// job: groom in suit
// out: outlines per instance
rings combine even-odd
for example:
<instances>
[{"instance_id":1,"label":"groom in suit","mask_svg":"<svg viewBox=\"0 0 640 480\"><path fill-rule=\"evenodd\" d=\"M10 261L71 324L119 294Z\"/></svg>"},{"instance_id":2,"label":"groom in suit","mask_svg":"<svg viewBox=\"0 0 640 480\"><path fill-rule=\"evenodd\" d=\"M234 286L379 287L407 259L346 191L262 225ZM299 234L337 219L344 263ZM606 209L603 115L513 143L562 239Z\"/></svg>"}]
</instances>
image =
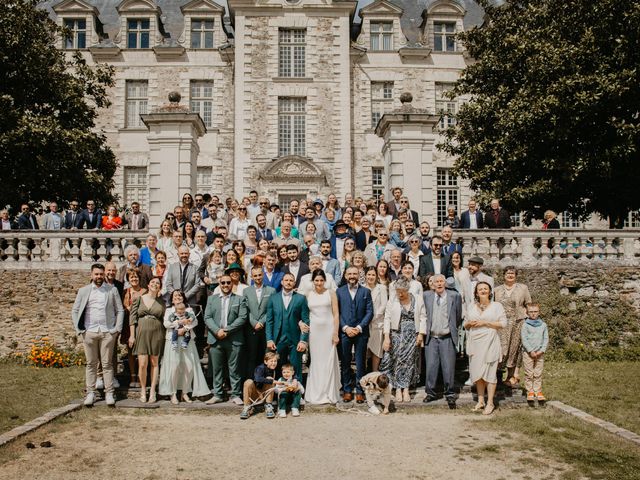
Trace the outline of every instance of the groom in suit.
<instances>
[{"instance_id":1,"label":"groom in suit","mask_svg":"<svg viewBox=\"0 0 640 480\"><path fill-rule=\"evenodd\" d=\"M462 321L462 298L455 290L446 290L446 278L441 273L433 276L435 291L429 291L423 294L427 315L426 337L424 342L425 348L426 370L426 394L425 403L436 399L435 388L439 371L441 368L444 386L444 394L451 410L456 408L456 396L454 388L454 379L456 355L458 339L458 328Z\"/></svg>"},{"instance_id":2,"label":"groom in suit","mask_svg":"<svg viewBox=\"0 0 640 480\"><path fill-rule=\"evenodd\" d=\"M302 295L294 292L295 278L292 273L285 273L282 282L282 292L271 296L267 307L266 320L266 332L267 348L272 351L277 351L280 357L280 364L289 363L293 365L298 382L302 382L302 353L307 349L308 339L309 311L306 298Z\"/></svg>"},{"instance_id":3,"label":"groom in suit","mask_svg":"<svg viewBox=\"0 0 640 480\"><path fill-rule=\"evenodd\" d=\"M264 274L261 266L254 266L251 270L251 277L253 281L253 285L244 289L243 294L247 305L249 316L249 320L245 327L245 378L249 379L253 377L253 373L256 367L261 364L264 356L266 343L265 329L267 308L271 295L275 295L276 291L273 287L267 286L263 284Z\"/></svg>"},{"instance_id":4,"label":"groom in suit","mask_svg":"<svg viewBox=\"0 0 640 480\"><path fill-rule=\"evenodd\" d=\"M220 294L210 296L207 303L204 319L208 328L209 358L209 365L213 375L213 386L214 396L205 403L210 404L218 403L223 401L224 369L228 370L231 387L231 401L238 405L244 405L240 397L242 392L240 355L244 340L243 327L248 317L248 311L244 297L232 293L231 277L226 273L219 280Z\"/></svg>"},{"instance_id":5,"label":"groom in suit","mask_svg":"<svg viewBox=\"0 0 640 480\"><path fill-rule=\"evenodd\" d=\"M356 371L355 385L356 389L356 401L362 404L365 400L364 392L360 384L360 380L365 373L367 345L369 337L369 324L373 316L373 304L370 290L359 285L359 272L357 267L351 266L345 272L347 284L337 289L336 293L339 310L340 336L342 352L341 371L341 378L344 402L350 402L353 398L352 394L354 381L351 366L352 348L355 348Z\"/></svg>"}]
</instances>

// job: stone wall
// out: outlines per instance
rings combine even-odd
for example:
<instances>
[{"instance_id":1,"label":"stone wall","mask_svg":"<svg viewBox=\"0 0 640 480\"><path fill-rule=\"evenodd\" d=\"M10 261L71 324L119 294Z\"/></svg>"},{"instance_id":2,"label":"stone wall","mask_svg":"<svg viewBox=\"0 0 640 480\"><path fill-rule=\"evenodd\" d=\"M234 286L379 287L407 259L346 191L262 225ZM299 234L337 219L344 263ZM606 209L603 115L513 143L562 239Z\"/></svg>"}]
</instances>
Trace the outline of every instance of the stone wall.
<instances>
[{"instance_id":1,"label":"stone wall","mask_svg":"<svg viewBox=\"0 0 640 480\"><path fill-rule=\"evenodd\" d=\"M640 346L638 341L640 328L640 272L637 268L596 266L557 265L549 268L532 268L520 270L519 280L529 285L534 300L541 303L543 317L549 322L553 338L551 343L554 348L563 349L582 344L584 348L592 348ZM0 311L4 312L0 320L0 358L14 350L27 351L32 341L47 336L58 346L75 345L75 337L70 314L77 289L88 282L88 273L84 270L0 270L0 283L3 287L3 294L0 298ZM493 274L497 284L502 282L501 270L488 268L489 272Z\"/></svg>"}]
</instances>

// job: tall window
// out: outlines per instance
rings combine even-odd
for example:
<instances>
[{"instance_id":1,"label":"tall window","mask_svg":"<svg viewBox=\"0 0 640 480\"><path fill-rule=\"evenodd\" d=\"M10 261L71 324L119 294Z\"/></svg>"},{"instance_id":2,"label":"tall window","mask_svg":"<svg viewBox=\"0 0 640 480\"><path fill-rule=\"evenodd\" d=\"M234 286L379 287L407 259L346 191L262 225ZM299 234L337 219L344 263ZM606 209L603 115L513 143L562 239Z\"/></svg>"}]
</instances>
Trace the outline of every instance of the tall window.
<instances>
[{"instance_id":1,"label":"tall window","mask_svg":"<svg viewBox=\"0 0 640 480\"><path fill-rule=\"evenodd\" d=\"M196 192L206 193L212 189L212 167L208 166L201 167L197 167L197 171Z\"/></svg>"},{"instance_id":2,"label":"tall window","mask_svg":"<svg viewBox=\"0 0 640 480\"><path fill-rule=\"evenodd\" d=\"M139 202L143 211L147 209L148 188L147 181L147 167L124 167L124 196L125 204L129 206L135 201Z\"/></svg>"},{"instance_id":3,"label":"tall window","mask_svg":"<svg viewBox=\"0 0 640 480\"><path fill-rule=\"evenodd\" d=\"M213 48L214 44L214 20L193 19L191 22L191 48L195 49L206 48Z\"/></svg>"},{"instance_id":4,"label":"tall window","mask_svg":"<svg viewBox=\"0 0 640 480\"><path fill-rule=\"evenodd\" d=\"M306 30L302 29L279 29L279 77L293 77L298 78L305 77L305 63L306 41Z\"/></svg>"},{"instance_id":5,"label":"tall window","mask_svg":"<svg viewBox=\"0 0 640 480\"><path fill-rule=\"evenodd\" d=\"M522 227L522 216L520 212L515 212L510 215L511 223L512 227Z\"/></svg>"},{"instance_id":6,"label":"tall window","mask_svg":"<svg viewBox=\"0 0 640 480\"><path fill-rule=\"evenodd\" d=\"M445 129L455 125L455 115L457 112L457 102L446 97L445 93L449 91L453 88L454 84L448 83L436 83L436 114L441 115L440 121L439 125L441 129Z\"/></svg>"},{"instance_id":7,"label":"tall window","mask_svg":"<svg viewBox=\"0 0 640 480\"><path fill-rule=\"evenodd\" d=\"M376 50L388 51L393 50L393 22L371 22L370 27L370 49L375 51Z\"/></svg>"},{"instance_id":8,"label":"tall window","mask_svg":"<svg viewBox=\"0 0 640 480\"><path fill-rule=\"evenodd\" d=\"M126 81L126 113L125 126L131 128L142 127L143 125L140 115L147 113L148 101L147 95L148 87L148 81Z\"/></svg>"},{"instance_id":9,"label":"tall window","mask_svg":"<svg viewBox=\"0 0 640 480\"><path fill-rule=\"evenodd\" d=\"M581 228L582 226L582 222L581 222L577 219L573 218L569 212L568 211L564 211L561 215L561 227L564 228Z\"/></svg>"},{"instance_id":10,"label":"tall window","mask_svg":"<svg viewBox=\"0 0 640 480\"><path fill-rule=\"evenodd\" d=\"M86 48L86 19L65 19L64 22L65 27L70 31L65 40L65 49L82 49Z\"/></svg>"},{"instance_id":11,"label":"tall window","mask_svg":"<svg viewBox=\"0 0 640 480\"><path fill-rule=\"evenodd\" d=\"M150 30L150 19L128 19L127 24L127 48L134 49L144 49L149 48Z\"/></svg>"},{"instance_id":12,"label":"tall window","mask_svg":"<svg viewBox=\"0 0 640 480\"><path fill-rule=\"evenodd\" d=\"M211 127L212 125L213 88L213 81L191 81L190 88L190 107L192 112L200 114L206 127Z\"/></svg>"},{"instance_id":13,"label":"tall window","mask_svg":"<svg viewBox=\"0 0 640 480\"><path fill-rule=\"evenodd\" d=\"M629 213L627 219L624 224L624 227L629 228L640 228L640 211L635 210Z\"/></svg>"},{"instance_id":14,"label":"tall window","mask_svg":"<svg viewBox=\"0 0 640 480\"><path fill-rule=\"evenodd\" d=\"M383 115L391 111L393 106L393 82L371 82L371 119L372 127L375 128Z\"/></svg>"},{"instance_id":15,"label":"tall window","mask_svg":"<svg viewBox=\"0 0 640 480\"><path fill-rule=\"evenodd\" d=\"M434 51L443 52L456 52L455 35L455 23L443 22L434 22Z\"/></svg>"},{"instance_id":16,"label":"tall window","mask_svg":"<svg viewBox=\"0 0 640 480\"><path fill-rule=\"evenodd\" d=\"M280 97L279 102L279 156L294 155L305 155L306 147L306 119L305 115L306 109L306 98L302 98Z\"/></svg>"},{"instance_id":17,"label":"tall window","mask_svg":"<svg viewBox=\"0 0 640 480\"><path fill-rule=\"evenodd\" d=\"M451 173L451 169L445 168L437 168L437 218L438 226L442 226L447 216L447 208L450 206L454 206L458 214L459 212L459 189L457 177Z\"/></svg>"},{"instance_id":18,"label":"tall window","mask_svg":"<svg viewBox=\"0 0 640 480\"><path fill-rule=\"evenodd\" d=\"M384 168L380 167L372 167L372 193L374 198L378 201L384 190Z\"/></svg>"},{"instance_id":19,"label":"tall window","mask_svg":"<svg viewBox=\"0 0 640 480\"><path fill-rule=\"evenodd\" d=\"M293 200L298 201L302 198L305 198L308 194L308 192L304 193L294 194L279 194L277 202L282 212L285 212L289 210L290 204Z\"/></svg>"}]
</instances>

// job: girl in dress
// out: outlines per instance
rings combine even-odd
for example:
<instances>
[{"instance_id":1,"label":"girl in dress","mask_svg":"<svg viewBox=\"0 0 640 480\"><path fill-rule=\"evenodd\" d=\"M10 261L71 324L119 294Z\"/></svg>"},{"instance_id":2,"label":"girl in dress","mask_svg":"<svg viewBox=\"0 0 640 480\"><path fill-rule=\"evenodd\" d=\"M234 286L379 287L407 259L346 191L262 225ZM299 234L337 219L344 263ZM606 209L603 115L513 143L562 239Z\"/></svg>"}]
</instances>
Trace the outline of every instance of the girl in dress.
<instances>
[{"instance_id":1,"label":"girl in dress","mask_svg":"<svg viewBox=\"0 0 640 480\"><path fill-rule=\"evenodd\" d=\"M326 275L322 269L316 269L311 276L315 288L307 294L310 324L309 337L309 351L311 358L306 388L305 401L311 404L337 403L339 399L340 381L340 373L336 346L338 342L339 319L338 304L336 294L325 287Z\"/></svg>"},{"instance_id":2,"label":"girl in dress","mask_svg":"<svg viewBox=\"0 0 640 480\"><path fill-rule=\"evenodd\" d=\"M494 399L497 382L497 369L502 353L498 331L507 326L507 318L502 304L491 300L491 286L487 283L482 281L477 283L474 292L475 302L468 310L464 325L467 330L467 353L469 357L469 364L470 380L477 385L478 402L473 411L483 410L483 415L490 415L495 410ZM487 400L485 405L484 394L487 390Z\"/></svg>"}]
</instances>

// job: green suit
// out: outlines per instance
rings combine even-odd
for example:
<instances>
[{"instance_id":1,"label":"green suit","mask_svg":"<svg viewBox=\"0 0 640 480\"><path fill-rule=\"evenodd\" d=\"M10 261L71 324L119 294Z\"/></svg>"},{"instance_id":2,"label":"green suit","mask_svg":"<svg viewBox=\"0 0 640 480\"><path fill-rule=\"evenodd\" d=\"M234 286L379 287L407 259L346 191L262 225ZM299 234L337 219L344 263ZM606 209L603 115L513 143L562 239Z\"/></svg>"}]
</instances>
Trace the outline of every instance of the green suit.
<instances>
[{"instance_id":1,"label":"green suit","mask_svg":"<svg viewBox=\"0 0 640 480\"><path fill-rule=\"evenodd\" d=\"M283 299L283 291L271 296L267 309L266 322L266 340L275 342L281 364L288 362L294 366L296 378L302 382L302 353L295 350L300 341L308 343L309 334L301 332L298 324L300 320L309 326L309 311L306 298L301 294L293 293L288 308L285 309Z\"/></svg>"},{"instance_id":2,"label":"green suit","mask_svg":"<svg viewBox=\"0 0 640 480\"><path fill-rule=\"evenodd\" d=\"M209 363L213 378L213 388L215 396L223 398L224 370L225 364L228 369L231 387L231 396L240 398L242 390L240 355L244 340L244 334L243 327L247 321L248 315L246 300L241 296L230 294L226 326L223 330L228 334L224 339L218 339L215 335L222 327L222 298L218 295L213 295L208 298L204 319L208 329L208 342L211 346L209 353Z\"/></svg>"},{"instance_id":3,"label":"green suit","mask_svg":"<svg viewBox=\"0 0 640 480\"><path fill-rule=\"evenodd\" d=\"M265 330L267 306L271 296L276 293L275 289L271 287L263 285L261 295L260 301L258 301L255 285L244 289L243 296L246 301L249 314L248 321L245 325L245 342L244 369L244 375L245 379L252 378L255 368L262 363L266 346ZM264 327L259 330L255 330L255 326L259 323Z\"/></svg>"}]
</instances>

